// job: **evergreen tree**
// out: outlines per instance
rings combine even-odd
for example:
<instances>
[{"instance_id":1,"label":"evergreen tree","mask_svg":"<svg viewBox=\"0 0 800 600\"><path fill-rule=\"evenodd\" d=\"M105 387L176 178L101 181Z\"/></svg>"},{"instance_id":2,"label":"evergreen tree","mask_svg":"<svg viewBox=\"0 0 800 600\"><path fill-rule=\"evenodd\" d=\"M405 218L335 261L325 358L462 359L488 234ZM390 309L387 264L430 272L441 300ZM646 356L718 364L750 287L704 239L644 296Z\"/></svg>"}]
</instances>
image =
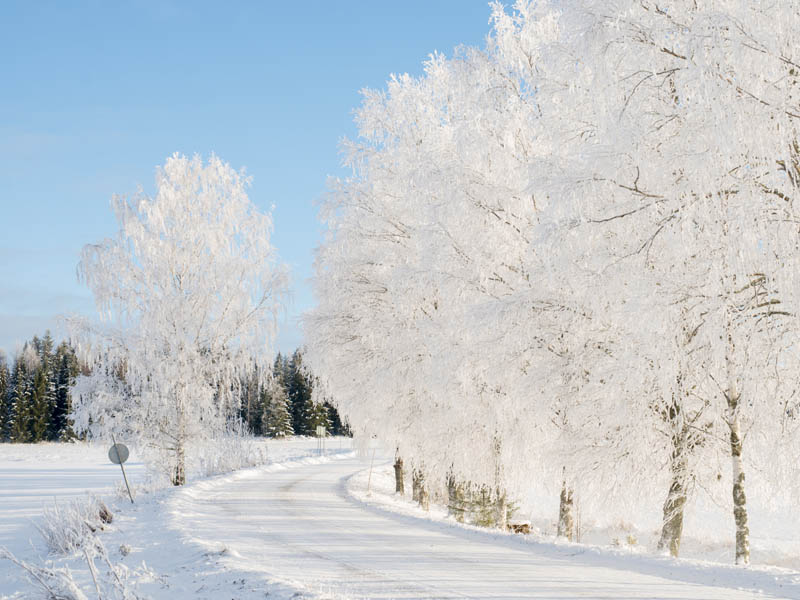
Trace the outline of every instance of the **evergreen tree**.
<instances>
[{"instance_id":1,"label":"evergreen tree","mask_svg":"<svg viewBox=\"0 0 800 600\"><path fill-rule=\"evenodd\" d=\"M30 356L26 356L31 346L26 344L21 355L16 356L11 381L10 408L9 412L8 431L9 437L12 442L22 443L29 442L31 438L30 431L31 409L30 403L31 397L31 384L29 372L34 365L30 364Z\"/></svg>"},{"instance_id":2,"label":"evergreen tree","mask_svg":"<svg viewBox=\"0 0 800 600\"><path fill-rule=\"evenodd\" d=\"M45 380L43 396L40 409L37 413L37 419L41 419L39 413L43 414L43 419L38 426L42 430L41 439L56 440L57 438L52 429L52 415L56 405L57 387L57 371L56 356L54 352L55 345L49 329L42 338L39 350L40 368L44 373Z\"/></svg>"},{"instance_id":3,"label":"evergreen tree","mask_svg":"<svg viewBox=\"0 0 800 600\"><path fill-rule=\"evenodd\" d=\"M303 369L302 352L296 349L288 366L288 392L293 429L296 435L313 435L314 429L308 420L311 414L312 404L311 396L312 390L311 383Z\"/></svg>"},{"instance_id":4,"label":"evergreen tree","mask_svg":"<svg viewBox=\"0 0 800 600\"><path fill-rule=\"evenodd\" d=\"M351 434L348 427L343 423L337 410L330 402L326 401L324 404L328 412L328 418L330 425L330 435L337 436L339 435L350 436Z\"/></svg>"},{"instance_id":5,"label":"evergreen tree","mask_svg":"<svg viewBox=\"0 0 800 600\"><path fill-rule=\"evenodd\" d=\"M68 416L71 410L71 402L70 387L74 382L79 372L77 359L74 352L70 346L63 342L57 348L53 362L55 389L55 399L50 421L50 438L55 440L68 441L76 437L74 433Z\"/></svg>"},{"instance_id":6,"label":"evergreen tree","mask_svg":"<svg viewBox=\"0 0 800 600\"><path fill-rule=\"evenodd\" d=\"M289 405L289 400L283 380L275 377L268 388L262 391L262 398L263 414L262 418L263 430L263 434L272 437L277 438L290 436L294 433Z\"/></svg>"},{"instance_id":7,"label":"evergreen tree","mask_svg":"<svg viewBox=\"0 0 800 600\"><path fill-rule=\"evenodd\" d=\"M49 331L42 337L34 336L23 348L10 370L4 354L0 353L0 441L23 442L31 443L48 440L53 441L68 441L75 438L68 416L71 410L70 387L81 369L73 348L63 341L57 348Z\"/></svg>"},{"instance_id":8,"label":"evergreen tree","mask_svg":"<svg viewBox=\"0 0 800 600\"><path fill-rule=\"evenodd\" d=\"M328 406L324 404L310 403L307 407L307 413L306 422L307 422L310 434L315 435L318 427L320 426L324 427L327 434L332 435Z\"/></svg>"},{"instance_id":9,"label":"evergreen tree","mask_svg":"<svg viewBox=\"0 0 800 600\"><path fill-rule=\"evenodd\" d=\"M44 337L39 340L35 336L33 340L38 341L38 345L36 346L37 354L45 368L49 368L53 357L53 350L55 346L50 332L48 329L45 333Z\"/></svg>"},{"instance_id":10,"label":"evergreen tree","mask_svg":"<svg viewBox=\"0 0 800 600\"><path fill-rule=\"evenodd\" d=\"M10 375L5 354L0 350L0 441L6 441L8 438L8 428L10 416Z\"/></svg>"},{"instance_id":11,"label":"evergreen tree","mask_svg":"<svg viewBox=\"0 0 800 600\"><path fill-rule=\"evenodd\" d=\"M44 364L40 363L34 371L30 388L29 411L29 424L28 441L36 443L47 439L48 427L51 415L48 394L48 373Z\"/></svg>"},{"instance_id":12,"label":"evergreen tree","mask_svg":"<svg viewBox=\"0 0 800 600\"><path fill-rule=\"evenodd\" d=\"M35 335L34 335L30 343L27 343L26 346L29 346L35 354L36 356L40 356L43 344L42 343L42 339Z\"/></svg>"},{"instance_id":13,"label":"evergreen tree","mask_svg":"<svg viewBox=\"0 0 800 600\"><path fill-rule=\"evenodd\" d=\"M287 386L290 381L291 377L290 367L288 359L279 352L275 359L273 367L273 376L279 379L285 387Z\"/></svg>"},{"instance_id":14,"label":"evergreen tree","mask_svg":"<svg viewBox=\"0 0 800 600\"><path fill-rule=\"evenodd\" d=\"M241 418L247 425L250 432L254 435L263 435L262 412L263 414L262 397L263 393L260 389L258 381L258 372L255 371L243 381L240 414Z\"/></svg>"}]
</instances>

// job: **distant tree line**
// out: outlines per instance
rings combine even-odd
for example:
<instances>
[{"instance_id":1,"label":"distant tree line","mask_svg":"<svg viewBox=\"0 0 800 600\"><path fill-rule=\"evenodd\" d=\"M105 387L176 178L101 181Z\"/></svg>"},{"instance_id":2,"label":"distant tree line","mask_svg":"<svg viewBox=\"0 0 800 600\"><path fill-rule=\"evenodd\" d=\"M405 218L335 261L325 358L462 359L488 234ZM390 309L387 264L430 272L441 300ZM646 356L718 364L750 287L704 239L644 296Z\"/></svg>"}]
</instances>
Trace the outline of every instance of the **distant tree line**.
<instances>
[{"instance_id":1,"label":"distant tree line","mask_svg":"<svg viewBox=\"0 0 800 600\"><path fill-rule=\"evenodd\" d=\"M312 400L312 392L315 378L303 368L303 353L297 349L290 358L279 353L274 361L272 377L269 384L263 386L259 385L257 374L253 374L243 387L244 391L241 404L241 417L252 434L273 437L284 437L292 435L315 435L317 426L324 426L328 435L350 435L349 429L341 420L337 411L330 402L316 403Z\"/></svg>"},{"instance_id":2,"label":"distant tree line","mask_svg":"<svg viewBox=\"0 0 800 600\"><path fill-rule=\"evenodd\" d=\"M43 337L34 336L11 361L0 351L0 442L33 443L44 441L68 441L76 438L69 415L72 409L72 398L70 389L79 373L88 374L89 368L80 362L73 347L66 342L56 343L47 331ZM256 436L283 437L294 435L314 435L318 426L324 426L328 435L349 435L349 430L342 422L337 411L329 402L317 403L312 401L313 378L303 367L302 353L298 349L290 358L279 353L274 361L271 382L265 385L259 385L257 374L253 373L243 387L240 416L251 433Z\"/></svg>"},{"instance_id":3,"label":"distant tree line","mask_svg":"<svg viewBox=\"0 0 800 600\"><path fill-rule=\"evenodd\" d=\"M80 365L73 348L64 341L56 346L49 332L42 337L34 336L10 362L0 351L0 442L33 443L43 441L68 441L76 437L68 416L71 411L70 387L80 370Z\"/></svg>"}]
</instances>

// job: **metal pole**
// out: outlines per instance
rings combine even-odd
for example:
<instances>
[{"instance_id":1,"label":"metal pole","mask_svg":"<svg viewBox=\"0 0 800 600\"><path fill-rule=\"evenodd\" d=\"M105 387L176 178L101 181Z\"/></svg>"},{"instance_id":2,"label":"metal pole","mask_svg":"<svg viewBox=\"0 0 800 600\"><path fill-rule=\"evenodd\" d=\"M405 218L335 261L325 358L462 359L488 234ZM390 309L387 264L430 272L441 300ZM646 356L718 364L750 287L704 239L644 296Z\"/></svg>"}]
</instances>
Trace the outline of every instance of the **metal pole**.
<instances>
[{"instance_id":1,"label":"metal pole","mask_svg":"<svg viewBox=\"0 0 800 600\"><path fill-rule=\"evenodd\" d=\"M125 483L129 496L132 505L134 502L128 482L122 461L120 460L119 463L123 476ZM115 447L116 452L116 442L112 433L112 442ZM117 453L117 457L120 458L118 451Z\"/></svg>"}]
</instances>

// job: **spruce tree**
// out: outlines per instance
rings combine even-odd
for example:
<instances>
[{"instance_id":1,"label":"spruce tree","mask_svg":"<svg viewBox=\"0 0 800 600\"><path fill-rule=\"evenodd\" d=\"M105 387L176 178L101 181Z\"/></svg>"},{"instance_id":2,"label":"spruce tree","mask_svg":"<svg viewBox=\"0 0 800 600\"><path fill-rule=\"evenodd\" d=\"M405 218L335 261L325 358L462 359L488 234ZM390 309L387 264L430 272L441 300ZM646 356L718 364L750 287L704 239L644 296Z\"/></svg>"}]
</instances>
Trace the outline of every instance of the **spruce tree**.
<instances>
[{"instance_id":1,"label":"spruce tree","mask_svg":"<svg viewBox=\"0 0 800 600\"><path fill-rule=\"evenodd\" d=\"M55 346L50 331L47 330L43 338L40 339L37 348L37 353L44 367L49 368L53 357L53 350ZM34 337L34 341L38 338Z\"/></svg>"},{"instance_id":2,"label":"spruce tree","mask_svg":"<svg viewBox=\"0 0 800 600\"><path fill-rule=\"evenodd\" d=\"M51 415L48 394L48 373L44 364L40 363L34 370L31 380L29 403L29 436L28 441L36 443L47 439L48 427Z\"/></svg>"},{"instance_id":3,"label":"spruce tree","mask_svg":"<svg viewBox=\"0 0 800 600\"><path fill-rule=\"evenodd\" d=\"M309 422L312 405L311 394L312 390L310 382L303 368L301 351L296 350L288 366L289 375L288 388L293 431L298 435L311 435L314 431Z\"/></svg>"},{"instance_id":4,"label":"spruce tree","mask_svg":"<svg viewBox=\"0 0 800 600\"><path fill-rule=\"evenodd\" d=\"M284 386L288 386L291 376L290 367L288 359L279 352L275 359L273 367L273 376L281 381Z\"/></svg>"},{"instance_id":5,"label":"spruce tree","mask_svg":"<svg viewBox=\"0 0 800 600\"><path fill-rule=\"evenodd\" d=\"M11 381L10 405L8 427L8 433L10 441L18 443L30 442L30 395L31 383L28 370L28 361L24 358L25 350L15 359ZM27 343L25 349L28 348Z\"/></svg>"},{"instance_id":6,"label":"spruce tree","mask_svg":"<svg viewBox=\"0 0 800 600\"><path fill-rule=\"evenodd\" d=\"M8 428L10 417L10 374L5 354L0 350L0 442L8 440Z\"/></svg>"},{"instance_id":7,"label":"spruce tree","mask_svg":"<svg viewBox=\"0 0 800 600\"><path fill-rule=\"evenodd\" d=\"M41 405L40 410L37 410L37 419L41 419L40 412L45 419L36 427L42 429L41 435L41 439L56 440L57 438L53 431L52 424L52 415L56 405L57 385L57 371L56 356L54 352L55 345L49 329L42 338L39 350L40 368L44 373L45 379L44 396L41 400Z\"/></svg>"},{"instance_id":8,"label":"spruce tree","mask_svg":"<svg viewBox=\"0 0 800 600\"><path fill-rule=\"evenodd\" d=\"M278 378L274 378L268 388L262 391L262 397L263 415L262 419L263 429L263 434L275 438L280 438L293 435L294 431L292 425L292 420L289 407L289 399L283 381Z\"/></svg>"},{"instance_id":9,"label":"spruce tree","mask_svg":"<svg viewBox=\"0 0 800 600\"><path fill-rule=\"evenodd\" d=\"M250 432L254 435L263 435L262 415L263 411L262 400L262 395L258 381L258 372L255 371L241 383L241 399L240 416L243 422L247 425Z\"/></svg>"},{"instance_id":10,"label":"spruce tree","mask_svg":"<svg viewBox=\"0 0 800 600\"><path fill-rule=\"evenodd\" d=\"M324 404L309 403L307 407L307 415L306 419L310 434L315 435L318 427L320 426L324 427L327 434L331 435L331 423L330 423L328 407Z\"/></svg>"},{"instance_id":11,"label":"spruce tree","mask_svg":"<svg viewBox=\"0 0 800 600\"><path fill-rule=\"evenodd\" d=\"M351 435L348 427L343 423L337 410L330 402L326 401L324 404L328 412L328 418L330 425L330 435L336 436L340 435L349 436Z\"/></svg>"},{"instance_id":12,"label":"spruce tree","mask_svg":"<svg viewBox=\"0 0 800 600\"><path fill-rule=\"evenodd\" d=\"M76 438L67 415L71 412L71 401L70 388L78 374L78 361L71 347L63 341L56 350L55 357L53 363L55 390L55 399L50 422L50 438L61 441L68 441Z\"/></svg>"}]
</instances>

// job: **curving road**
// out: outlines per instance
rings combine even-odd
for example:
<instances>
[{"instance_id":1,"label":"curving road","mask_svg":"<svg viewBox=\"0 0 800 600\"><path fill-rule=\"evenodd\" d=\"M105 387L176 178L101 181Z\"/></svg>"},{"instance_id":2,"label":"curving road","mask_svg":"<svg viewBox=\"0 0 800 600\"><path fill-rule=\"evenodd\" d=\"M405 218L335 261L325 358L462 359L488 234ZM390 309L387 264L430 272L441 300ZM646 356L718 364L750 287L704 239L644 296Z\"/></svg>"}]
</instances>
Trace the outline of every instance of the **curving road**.
<instances>
[{"instance_id":1,"label":"curving road","mask_svg":"<svg viewBox=\"0 0 800 600\"><path fill-rule=\"evenodd\" d=\"M179 529L194 542L223 553L230 569L262 575L266 579L286 583L307 592L337 598L515 598L672 599L733 600L772 597L744 591L693 584L581 561L579 557L537 552L535 544L529 547L370 508L348 497L345 490L345 479L366 466L360 460L350 457L322 464L297 466L279 471L254 470L234 477L200 483L180 493L171 504Z\"/></svg>"}]
</instances>

